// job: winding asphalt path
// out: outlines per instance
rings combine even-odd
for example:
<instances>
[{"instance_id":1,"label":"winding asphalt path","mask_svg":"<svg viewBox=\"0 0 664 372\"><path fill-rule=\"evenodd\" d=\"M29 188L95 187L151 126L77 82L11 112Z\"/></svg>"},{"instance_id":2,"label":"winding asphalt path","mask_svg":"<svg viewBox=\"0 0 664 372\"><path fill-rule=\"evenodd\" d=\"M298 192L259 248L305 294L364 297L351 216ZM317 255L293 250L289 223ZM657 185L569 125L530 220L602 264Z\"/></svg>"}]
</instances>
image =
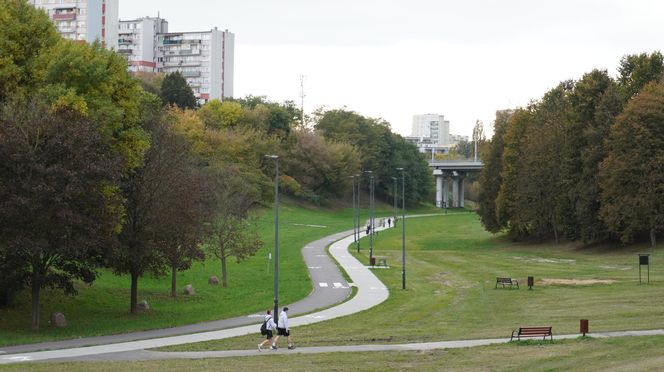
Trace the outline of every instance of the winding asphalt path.
<instances>
[{"instance_id":1,"label":"winding asphalt path","mask_svg":"<svg viewBox=\"0 0 664 372\"><path fill-rule=\"evenodd\" d=\"M328 236L305 246L302 251L305 261L308 266L314 289L308 297L298 302L288 305L294 317L288 320L291 326L306 325L356 313L374 307L387 299L388 295L387 289L366 266L349 254L348 247L353 241L352 230ZM158 347L213 340L257 333L257 326L263 314L253 314L248 316L181 327L134 333L11 347L0 349L0 364L28 361L65 360L77 360L103 355L122 357L121 353L132 352ZM333 260L326 254L325 249L331 243L329 253L346 271L358 290L357 295L348 301L327 309L313 313L309 312L336 304L348 298L351 293L350 285L344 279ZM311 313L300 317L294 315Z\"/></svg>"}]
</instances>

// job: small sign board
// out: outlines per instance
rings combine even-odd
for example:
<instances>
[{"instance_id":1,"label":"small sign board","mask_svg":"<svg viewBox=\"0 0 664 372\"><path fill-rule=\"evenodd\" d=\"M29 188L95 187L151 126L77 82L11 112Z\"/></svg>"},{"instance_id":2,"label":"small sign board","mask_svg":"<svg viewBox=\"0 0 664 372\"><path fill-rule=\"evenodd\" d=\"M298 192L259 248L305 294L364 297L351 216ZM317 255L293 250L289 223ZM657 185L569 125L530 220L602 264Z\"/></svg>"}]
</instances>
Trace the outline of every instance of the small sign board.
<instances>
[{"instance_id":1,"label":"small sign board","mask_svg":"<svg viewBox=\"0 0 664 372\"><path fill-rule=\"evenodd\" d=\"M639 254L639 281L641 284L642 280L641 267L643 266L647 266L647 283L649 283L649 258L650 254Z\"/></svg>"}]
</instances>

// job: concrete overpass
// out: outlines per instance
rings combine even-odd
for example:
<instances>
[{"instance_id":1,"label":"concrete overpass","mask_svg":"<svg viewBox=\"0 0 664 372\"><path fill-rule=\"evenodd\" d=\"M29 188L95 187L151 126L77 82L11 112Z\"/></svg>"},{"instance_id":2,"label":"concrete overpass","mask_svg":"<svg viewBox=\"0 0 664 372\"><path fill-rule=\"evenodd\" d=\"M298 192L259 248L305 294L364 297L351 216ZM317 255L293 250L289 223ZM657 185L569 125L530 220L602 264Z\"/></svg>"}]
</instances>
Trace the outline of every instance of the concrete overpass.
<instances>
[{"instance_id":1,"label":"concrete overpass","mask_svg":"<svg viewBox=\"0 0 664 372\"><path fill-rule=\"evenodd\" d=\"M482 161L454 160L429 160L428 162L433 171L434 176L436 179L436 206L439 208L453 207L451 208L464 208L464 185L467 174L473 172L479 172L483 167ZM449 199L450 183L452 187L452 204L449 203Z\"/></svg>"}]
</instances>

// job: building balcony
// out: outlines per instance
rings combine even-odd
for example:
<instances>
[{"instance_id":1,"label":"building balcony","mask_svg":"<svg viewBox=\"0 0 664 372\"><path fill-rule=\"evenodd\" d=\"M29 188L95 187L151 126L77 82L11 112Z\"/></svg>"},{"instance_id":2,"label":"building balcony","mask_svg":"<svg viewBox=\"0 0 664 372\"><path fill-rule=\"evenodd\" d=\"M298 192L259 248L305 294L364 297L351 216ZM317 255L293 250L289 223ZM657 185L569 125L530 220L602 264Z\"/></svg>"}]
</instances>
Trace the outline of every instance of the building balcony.
<instances>
[{"instance_id":1,"label":"building balcony","mask_svg":"<svg viewBox=\"0 0 664 372\"><path fill-rule=\"evenodd\" d=\"M131 55L133 51L131 50L133 49L118 49L117 52L123 55Z\"/></svg>"},{"instance_id":2,"label":"building balcony","mask_svg":"<svg viewBox=\"0 0 664 372\"><path fill-rule=\"evenodd\" d=\"M182 71L181 73L183 77L188 78L200 77L201 76L201 72L199 71Z\"/></svg>"},{"instance_id":3,"label":"building balcony","mask_svg":"<svg viewBox=\"0 0 664 372\"><path fill-rule=\"evenodd\" d=\"M76 13L57 13L52 15L52 19L55 21L69 21L76 20Z\"/></svg>"},{"instance_id":4,"label":"building balcony","mask_svg":"<svg viewBox=\"0 0 664 372\"><path fill-rule=\"evenodd\" d=\"M182 44L182 40L174 39L165 39L162 41L163 45L177 45Z\"/></svg>"},{"instance_id":5,"label":"building balcony","mask_svg":"<svg viewBox=\"0 0 664 372\"><path fill-rule=\"evenodd\" d=\"M118 40L118 44L121 45L130 45L134 42L133 41L132 39L120 38Z\"/></svg>"}]
</instances>

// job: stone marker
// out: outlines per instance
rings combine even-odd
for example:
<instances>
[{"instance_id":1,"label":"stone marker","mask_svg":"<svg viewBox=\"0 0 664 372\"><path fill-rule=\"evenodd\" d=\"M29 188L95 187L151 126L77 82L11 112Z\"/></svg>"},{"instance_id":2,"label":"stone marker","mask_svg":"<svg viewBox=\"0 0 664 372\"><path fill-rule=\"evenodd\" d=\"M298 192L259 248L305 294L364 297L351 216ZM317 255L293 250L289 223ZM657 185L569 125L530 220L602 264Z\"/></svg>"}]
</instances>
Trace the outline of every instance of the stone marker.
<instances>
[{"instance_id":1,"label":"stone marker","mask_svg":"<svg viewBox=\"0 0 664 372\"><path fill-rule=\"evenodd\" d=\"M149 305L147 301L145 299L137 304L137 309L140 311L145 311L149 310Z\"/></svg>"},{"instance_id":2,"label":"stone marker","mask_svg":"<svg viewBox=\"0 0 664 372\"><path fill-rule=\"evenodd\" d=\"M189 284L185 286L184 289L183 293L186 295L194 295L195 293L193 286L190 284Z\"/></svg>"},{"instance_id":3,"label":"stone marker","mask_svg":"<svg viewBox=\"0 0 664 372\"><path fill-rule=\"evenodd\" d=\"M56 327L60 328L65 327L67 326L67 322L65 317L63 313L57 312L56 312L51 314L51 324Z\"/></svg>"},{"instance_id":4,"label":"stone marker","mask_svg":"<svg viewBox=\"0 0 664 372\"><path fill-rule=\"evenodd\" d=\"M211 285L219 285L219 281L218 277L214 276L212 276L208 279L208 283Z\"/></svg>"}]
</instances>

